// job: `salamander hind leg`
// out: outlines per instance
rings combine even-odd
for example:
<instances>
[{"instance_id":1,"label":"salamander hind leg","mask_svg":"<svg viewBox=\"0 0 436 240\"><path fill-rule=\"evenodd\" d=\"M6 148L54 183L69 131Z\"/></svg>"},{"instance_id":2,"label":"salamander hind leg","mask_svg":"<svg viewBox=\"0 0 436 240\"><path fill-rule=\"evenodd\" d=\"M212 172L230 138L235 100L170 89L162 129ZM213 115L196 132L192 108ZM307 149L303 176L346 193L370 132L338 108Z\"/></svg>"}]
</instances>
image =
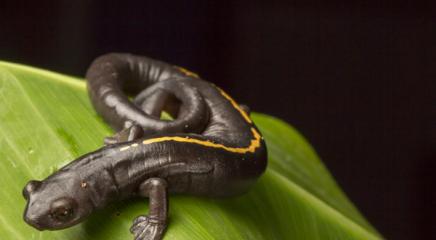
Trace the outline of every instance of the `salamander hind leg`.
<instances>
[{"instance_id":1,"label":"salamander hind leg","mask_svg":"<svg viewBox=\"0 0 436 240\"><path fill-rule=\"evenodd\" d=\"M168 206L167 191L167 186L166 181L160 178L150 178L141 185L139 189L139 195L149 198L149 215L144 215L138 216L134 221L130 231L134 236L135 240L161 240L165 229L167 225Z\"/></svg>"},{"instance_id":2,"label":"salamander hind leg","mask_svg":"<svg viewBox=\"0 0 436 240\"><path fill-rule=\"evenodd\" d=\"M122 130L118 132L114 135L110 137L105 137L104 140L104 144L107 145L124 142L128 141L132 141L143 137L144 133L142 127L136 124L129 122L127 124L126 122L126 127Z\"/></svg>"}]
</instances>

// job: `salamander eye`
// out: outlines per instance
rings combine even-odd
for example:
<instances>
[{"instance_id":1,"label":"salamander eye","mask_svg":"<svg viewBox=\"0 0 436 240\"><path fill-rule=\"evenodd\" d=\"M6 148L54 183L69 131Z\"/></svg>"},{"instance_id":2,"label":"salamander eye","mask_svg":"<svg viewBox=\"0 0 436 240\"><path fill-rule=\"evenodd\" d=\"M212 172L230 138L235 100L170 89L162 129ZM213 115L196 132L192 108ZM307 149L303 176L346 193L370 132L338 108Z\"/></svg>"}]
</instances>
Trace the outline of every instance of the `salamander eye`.
<instances>
[{"instance_id":1,"label":"salamander eye","mask_svg":"<svg viewBox=\"0 0 436 240\"><path fill-rule=\"evenodd\" d=\"M69 198L62 198L57 200L52 203L51 208L50 215L56 220L64 222L70 220L74 215L74 208L76 205L74 200Z\"/></svg>"},{"instance_id":2,"label":"salamander eye","mask_svg":"<svg viewBox=\"0 0 436 240\"><path fill-rule=\"evenodd\" d=\"M61 208L54 209L52 212L52 216L56 219L63 222L69 220L73 214L73 210L71 208L67 208L59 207Z\"/></svg>"}]
</instances>

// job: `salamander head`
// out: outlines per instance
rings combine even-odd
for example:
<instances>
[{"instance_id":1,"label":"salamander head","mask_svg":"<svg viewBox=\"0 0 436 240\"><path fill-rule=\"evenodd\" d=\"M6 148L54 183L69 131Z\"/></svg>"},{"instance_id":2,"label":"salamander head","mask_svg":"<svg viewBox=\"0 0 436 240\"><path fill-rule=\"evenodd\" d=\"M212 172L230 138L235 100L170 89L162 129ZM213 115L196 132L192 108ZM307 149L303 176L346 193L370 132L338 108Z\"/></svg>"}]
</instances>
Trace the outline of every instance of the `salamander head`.
<instances>
[{"instance_id":1,"label":"salamander head","mask_svg":"<svg viewBox=\"0 0 436 240\"><path fill-rule=\"evenodd\" d=\"M50 229L48 230L67 228L80 222L95 209L92 203L87 190L84 186L79 177L74 172L66 171L62 171L53 175L42 181L29 181L23 190L23 195L27 201L27 205L23 216L25 221L30 225L40 230Z\"/></svg>"}]
</instances>

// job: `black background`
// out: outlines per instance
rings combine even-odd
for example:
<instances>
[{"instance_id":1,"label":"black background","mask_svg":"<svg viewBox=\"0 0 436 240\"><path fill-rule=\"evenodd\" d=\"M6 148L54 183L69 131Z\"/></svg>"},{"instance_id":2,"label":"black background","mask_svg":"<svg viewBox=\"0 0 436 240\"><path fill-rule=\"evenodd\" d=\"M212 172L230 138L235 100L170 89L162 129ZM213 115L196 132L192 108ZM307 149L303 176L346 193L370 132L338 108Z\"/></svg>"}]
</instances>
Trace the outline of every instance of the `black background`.
<instances>
[{"instance_id":1,"label":"black background","mask_svg":"<svg viewBox=\"0 0 436 240\"><path fill-rule=\"evenodd\" d=\"M435 50L433 13L429 4L413 1L382 1L326 4L314 1L247 1L228 4L209 1L143 1L140 5L124 1L115 4L93 1L35 1L30 4L18 3L0 3L0 59L31 65L82 77L88 65L98 55L109 52L130 52L163 60L186 67L224 88L240 102L248 104L255 111L271 114L284 119L300 130L314 146L343 189L373 225L388 239L428 239L435 226L433 191L435 165L434 138L435 134L434 63Z\"/></svg>"}]
</instances>

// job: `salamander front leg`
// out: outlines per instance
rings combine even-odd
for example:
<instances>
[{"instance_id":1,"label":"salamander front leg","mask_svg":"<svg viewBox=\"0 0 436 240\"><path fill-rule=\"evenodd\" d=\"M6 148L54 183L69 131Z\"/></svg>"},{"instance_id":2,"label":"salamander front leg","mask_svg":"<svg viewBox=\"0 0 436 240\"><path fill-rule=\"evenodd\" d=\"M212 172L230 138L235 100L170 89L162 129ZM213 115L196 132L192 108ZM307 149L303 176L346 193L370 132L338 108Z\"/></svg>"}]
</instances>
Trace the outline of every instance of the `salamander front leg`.
<instances>
[{"instance_id":1,"label":"salamander front leg","mask_svg":"<svg viewBox=\"0 0 436 240\"><path fill-rule=\"evenodd\" d=\"M158 240L162 239L162 236L167 224L168 205L167 192L167 186L166 181L160 178L150 178L141 185L139 189L139 195L149 198L149 215L144 215L138 216L134 221L130 231L135 236L134 240Z\"/></svg>"},{"instance_id":2,"label":"salamander front leg","mask_svg":"<svg viewBox=\"0 0 436 240\"><path fill-rule=\"evenodd\" d=\"M104 138L104 144L107 145L118 143L122 142L131 141L141 138L144 134L143 128L139 125L135 124L133 124L129 122L127 125L131 125L118 132L114 135L113 136Z\"/></svg>"}]
</instances>

